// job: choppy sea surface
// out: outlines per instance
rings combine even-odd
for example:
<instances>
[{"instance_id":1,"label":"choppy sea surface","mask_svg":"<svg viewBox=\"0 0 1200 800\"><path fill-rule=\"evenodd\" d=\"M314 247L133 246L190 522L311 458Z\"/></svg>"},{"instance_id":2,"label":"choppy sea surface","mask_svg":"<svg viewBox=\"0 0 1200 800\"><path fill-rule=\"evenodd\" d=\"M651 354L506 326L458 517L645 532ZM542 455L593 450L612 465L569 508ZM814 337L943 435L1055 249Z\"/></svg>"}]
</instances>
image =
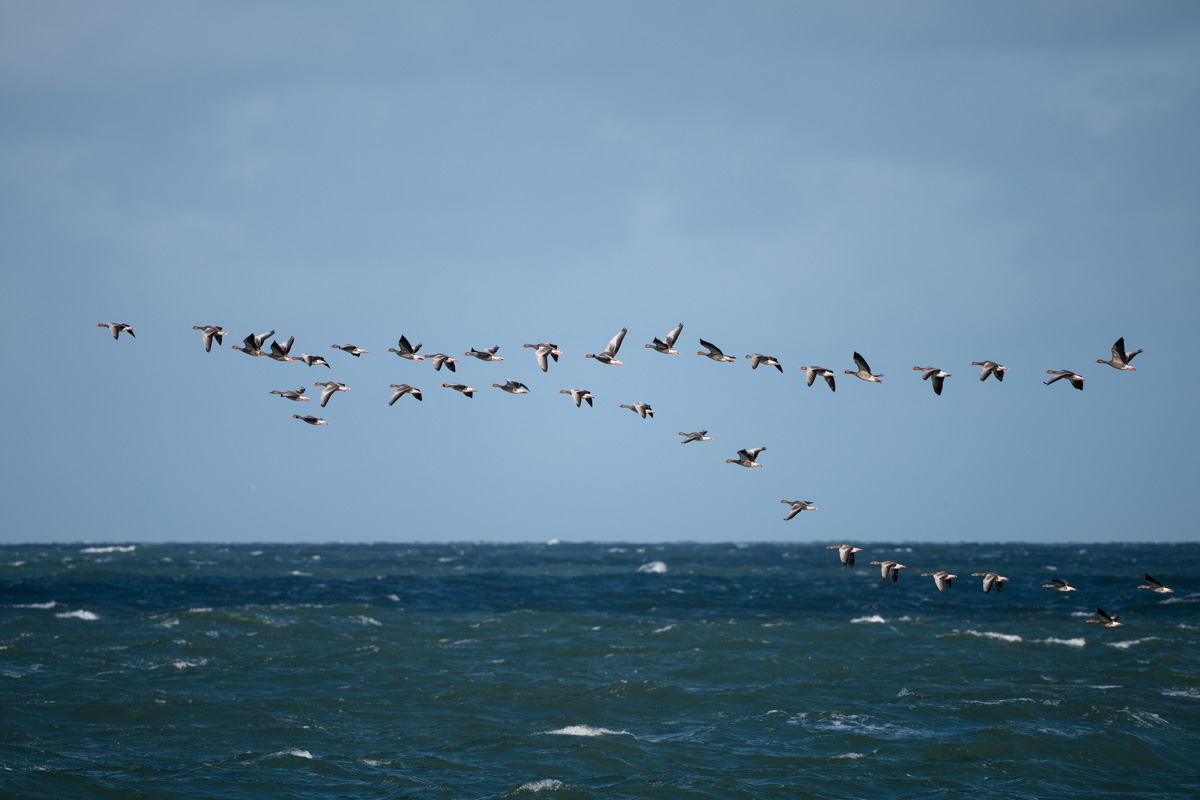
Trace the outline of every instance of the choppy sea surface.
<instances>
[{"instance_id":1,"label":"choppy sea surface","mask_svg":"<svg viewBox=\"0 0 1200 800\"><path fill-rule=\"evenodd\" d=\"M0 546L0 797L388 798L927 798L981 796L1016 798L1200 797L1200 545L869 545L850 570L823 544L553 544L327 545L92 544ZM894 586L866 562L882 558L909 565ZM944 569L960 576L944 594L918 573ZM1009 577L1004 592L982 593L979 570ZM1086 623L1097 607L1120 615L1121 628ZM1176 590L1172 595L1136 589L1146 572ZM1041 587L1055 576L1078 587L1070 594Z\"/></svg>"}]
</instances>

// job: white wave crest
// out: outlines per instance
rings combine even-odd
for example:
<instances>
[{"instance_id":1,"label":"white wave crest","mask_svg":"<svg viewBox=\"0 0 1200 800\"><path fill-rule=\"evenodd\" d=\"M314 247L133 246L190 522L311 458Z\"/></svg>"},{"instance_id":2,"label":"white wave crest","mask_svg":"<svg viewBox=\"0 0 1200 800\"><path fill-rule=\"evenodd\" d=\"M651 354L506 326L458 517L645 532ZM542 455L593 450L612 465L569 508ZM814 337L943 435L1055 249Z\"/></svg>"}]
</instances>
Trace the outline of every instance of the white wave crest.
<instances>
[{"instance_id":1,"label":"white wave crest","mask_svg":"<svg viewBox=\"0 0 1200 800\"><path fill-rule=\"evenodd\" d=\"M544 779L537 781L527 782L518 787L517 791L539 792L545 790L554 790L563 788L565 785L562 781L554 779Z\"/></svg>"},{"instance_id":2,"label":"white wave crest","mask_svg":"<svg viewBox=\"0 0 1200 800\"><path fill-rule=\"evenodd\" d=\"M832 756L832 758L845 759L856 759L863 758L865 754L854 752L848 752L843 754Z\"/></svg>"},{"instance_id":3,"label":"white wave crest","mask_svg":"<svg viewBox=\"0 0 1200 800\"><path fill-rule=\"evenodd\" d=\"M94 547L81 548L80 553L93 554L115 553L117 552L122 553L133 552L136 548L135 544L128 546L116 546Z\"/></svg>"},{"instance_id":4,"label":"white wave crest","mask_svg":"<svg viewBox=\"0 0 1200 800\"><path fill-rule=\"evenodd\" d=\"M659 628L652 631L652 633L658 634L667 632L675 628L675 624L669 624Z\"/></svg>"},{"instance_id":5,"label":"white wave crest","mask_svg":"<svg viewBox=\"0 0 1200 800\"><path fill-rule=\"evenodd\" d=\"M271 753L266 757L271 758L286 756L291 756L308 759L312 759L313 757L309 751L296 748L292 748L287 750Z\"/></svg>"},{"instance_id":6,"label":"white wave crest","mask_svg":"<svg viewBox=\"0 0 1200 800\"><path fill-rule=\"evenodd\" d=\"M887 623L886 619L876 613L875 615L859 617L850 620L851 623Z\"/></svg>"},{"instance_id":7,"label":"white wave crest","mask_svg":"<svg viewBox=\"0 0 1200 800\"><path fill-rule=\"evenodd\" d=\"M548 735L563 735L593 737L609 735L629 735L629 731L623 731L613 730L601 727L596 727L585 725L572 725L558 729L545 732Z\"/></svg>"},{"instance_id":8,"label":"white wave crest","mask_svg":"<svg viewBox=\"0 0 1200 800\"><path fill-rule=\"evenodd\" d=\"M190 660L174 660L171 665L180 670L184 669L205 666L208 662L208 658L201 658Z\"/></svg>"},{"instance_id":9,"label":"white wave crest","mask_svg":"<svg viewBox=\"0 0 1200 800\"><path fill-rule=\"evenodd\" d=\"M20 604L12 606L14 608L45 609L50 609L57 606L57 601L49 601L46 603L42 603Z\"/></svg>"},{"instance_id":10,"label":"white wave crest","mask_svg":"<svg viewBox=\"0 0 1200 800\"><path fill-rule=\"evenodd\" d=\"M663 574L667 573L668 569L667 565L661 561L653 561L637 567L637 572L642 573L659 574Z\"/></svg>"},{"instance_id":11,"label":"white wave crest","mask_svg":"<svg viewBox=\"0 0 1200 800\"><path fill-rule=\"evenodd\" d=\"M1084 647L1087 641L1083 638L1064 639L1053 637L1043 639L1035 640L1040 643L1058 644L1076 647Z\"/></svg>"},{"instance_id":12,"label":"white wave crest","mask_svg":"<svg viewBox=\"0 0 1200 800\"><path fill-rule=\"evenodd\" d=\"M991 638L1009 642L1023 642L1023 637L1013 634L1006 634L989 631L978 631L969 629L962 632L967 634L985 638Z\"/></svg>"},{"instance_id":13,"label":"white wave crest","mask_svg":"<svg viewBox=\"0 0 1200 800\"><path fill-rule=\"evenodd\" d=\"M97 620L100 618L95 613L85 610L77 610L73 611L63 612L54 615L58 618L74 618L91 621Z\"/></svg>"},{"instance_id":14,"label":"white wave crest","mask_svg":"<svg viewBox=\"0 0 1200 800\"><path fill-rule=\"evenodd\" d=\"M1185 689L1178 689L1162 690L1161 693L1166 696L1177 697L1183 697L1193 699L1200 699L1200 689L1190 688Z\"/></svg>"},{"instance_id":15,"label":"white wave crest","mask_svg":"<svg viewBox=\"0 0 1200 800\"><path fill-rule=\"evenodd\" d=\"M1156 640L1158 637L1151 636L1137 639L1129 640L1118 642L1106 642L1108 646L1120 649L1126 649L1145 642Z\"/></svg>"},{"instance_id":16,"label":"white wave crest","mask_svg":"<svg viewBox=\"0 0 1200 800\"><path fill-rule=\"evenodd\" d=\"M371 617L363 615L356 615L350 619L352 619L365 625L376 626L382 626L383 624L377 620Z\"/></svg>"}]
</instances>

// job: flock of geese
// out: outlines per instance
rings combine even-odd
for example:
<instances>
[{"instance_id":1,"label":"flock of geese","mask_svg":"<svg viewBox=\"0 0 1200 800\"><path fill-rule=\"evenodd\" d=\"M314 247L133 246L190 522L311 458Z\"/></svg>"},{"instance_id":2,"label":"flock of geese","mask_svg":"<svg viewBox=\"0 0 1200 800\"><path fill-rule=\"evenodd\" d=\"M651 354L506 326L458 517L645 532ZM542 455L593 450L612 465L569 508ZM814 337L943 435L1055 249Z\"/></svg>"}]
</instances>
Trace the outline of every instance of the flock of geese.
<instances>
[{"instance_id":1,"label":"flock of geese","mask_svg":"<svg viewBox=\"0 0 1200 800\"><path fill-rule=\"evenodd\" d=\"M248 334L241 345L228 346L249 356L330 368L328 361L319 355L290 356L294 336L281 343L272 339L274 329L263 334ZM421 343L413 345L402 334L397 347L386 350L414 363L429 360L438 372L444 367L453 374L460 359L441 353L420 355ZM628 329L622 327L601 351L583 356L608 366L623 366L618 356ZM1121 371L1135 371L1130 363L1142 350L1126 351L1123 336L1112 345L1110 359L1096 359L1095 363L1106 364ZM548 372L551 361L557 362L564 352L553 343L522 344L532 350L541 371ZM664 336L643 346L662 354L679 355L674 347L684 327L681 322ZM940 396L951 373L933 366L913 366L912 370L921 372L922 379L930 381L935 394ZM816 364L797 367L806 372L806 383L810 388L820 376L831 391L836 391L836 372ZM856 369L841 372L867 382L882 383L883 373L874 373L867 362L857 351L852 357ZM227 332L219 325L191 326L200 332L205 350L210 353L214 339L220 347ZM979 381L992 377L1001 382L1009 368L991 360L970 362L980 368ZM748 468L763 466L756 459L767 447L739 449L736 458L724 461ZM1050 377L1046 385L1065 379L1080 391L1086 378L1070 369L1044 370ZM321 386L320 404L323 409L338 392L349 391L349 387L335 380L314 382L313 386ZM975 572L970 576L982 578L983 592L1002 591L1007 578L994 572ZM710 342L698 340L704 349L695 353L717 362L733 363L737 361ZM390 406L408 394L420 402L423 398L421 390L409 384L391 384ZM880 567L883 580L898 583L899 571L908 567L891 560L869 562ZM483 361L502 362L498 345L478 350L473 348L461 355ZM837 550L841 564L853 568L856 554L864 549L841 543L826 548ZM763 365L785 371L778 359L758 352L745 355L753 370ZM942 570L920 574L932 578L939 592L945 592L959 576ZM791 520L804 511L819 510L808 500L779 500L789 506L784 520ZM593 406L594 395L587 390L574 388L557 390L570 395L576 407ZM270 393L295 402L311 401L304 386L291 390L274 390ZM134 328L126 323L97 323L97 327L106 327L117 341L123 332L134 338ZM1086 621L1108 627L1122 626L1118 614L1109 615L1097 607L1097 618ZM504 384L494 383L490 385L512 394L527 394L527 385L507 378ZM712 440L705 431L679 432L682 444ZM1159 593L1174 592L1146 573L1145 583L1136 587ZM648 403L619 404L644 418L655 416ZM462 383L444 383L440 385L472 398L478 389ZM329 345L356 358L371 352L352 344ZM295 413L291 416L313 426L329 425L323 418ZM1065 592L1076 591L1069 583L1056 578L1043 587Z\"/></svg>"}]
</instances>

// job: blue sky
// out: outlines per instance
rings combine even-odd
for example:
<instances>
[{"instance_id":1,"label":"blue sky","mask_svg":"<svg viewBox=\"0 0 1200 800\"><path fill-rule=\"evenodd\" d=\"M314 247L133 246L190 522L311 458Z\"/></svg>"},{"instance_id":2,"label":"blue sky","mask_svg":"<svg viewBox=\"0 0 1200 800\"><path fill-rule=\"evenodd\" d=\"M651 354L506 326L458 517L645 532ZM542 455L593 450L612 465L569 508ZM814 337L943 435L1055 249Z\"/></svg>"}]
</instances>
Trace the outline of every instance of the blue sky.
<instances>
[{"instance_id":1,"label":"blue sky","mask_svg":"<svg viewBox=\"0 0 1200 800\"><path fill-rule=\"evenodd\" d=\"M449 541L473 540L1194 541L1195 429L1200 172L1200 8L1190 3L668 3L0 3L0 200L10 383L4 402L3 541ZM268 330L330 360L331 371L203 348L192 325L223 324L232 342ZM473 401L439 386L452 376L387 354L402 333L431 353L499 346L504 363L463 362L455 378L480 389ZM268 394L331 378L351 386L322 410ZM1129 373L1098 364L1117 337L1144 351ZM799 366L813 362L839 371L838 392L805 387ZM628 327L620 368L582 358ZM566 354L543 375L522 343L555 341ZM841 374L857 349L885 379L877 386ZM1011 367L1004 384L980 383L971 362L989 358ZM683 321L678 357L642 348ZM1046 368L1081 372L1086 389L1043 385ZM740 448L766 446L759 470L724 464ZM721 365L694 355L702 336L739 360ZM387 405L391 382L417 385L426 399ZM782 498L811 500L821 509L785 523ZM910 367L952 371L940 398ZM96 322L130 322L138 338L115 341ZM786 371L748 368L752 351L778 356ZM576 409L562 388L591 389L597 407ZM513 397L489 386L513 377L532 393ZM680 446L676 432L700 429L716 441ZM649 421L617 407L640 400L657 411ZM372 352L358 360L328 346L350 341ZM330 426L307 427L290 414L319 413Z\"/></svg>"}]
</instances>

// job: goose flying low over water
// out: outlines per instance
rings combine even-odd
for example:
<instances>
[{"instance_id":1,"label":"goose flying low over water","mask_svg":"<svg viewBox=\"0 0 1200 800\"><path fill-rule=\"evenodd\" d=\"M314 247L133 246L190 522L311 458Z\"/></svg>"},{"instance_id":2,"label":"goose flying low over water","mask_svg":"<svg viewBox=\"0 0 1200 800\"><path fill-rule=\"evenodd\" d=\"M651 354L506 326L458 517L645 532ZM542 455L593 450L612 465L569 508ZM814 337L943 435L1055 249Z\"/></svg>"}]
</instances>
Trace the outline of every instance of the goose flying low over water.
<instances>
[{"instance_id":1,"label":"goose flying low over water","mask_svg":"<svg viewBox=\"0 0 1200 800\"><path fill-rule=\"evenodd\" d=\"M806 378L807 386L811 387L818 376L823 377L828 385L831 391L836 391L835 374L833 371L823 367L815 366L803 366L798 368L806 371Z\"/></svg>"},{"instance_id":2,"label":"goose flying low over water","mask_svg":"<svg viewBox=\"0 0 1200 800\"><path fill-rule=\"evenodd\" d=\"M273 330L262 334L251 334L244 338L242 348L232 344L229 347L255 357L268 355L262 348L268 338L274 335L275 331Z\"/></svg>"},{"instance_id":3,"label":"goose flying low over water","mask_svg":"<svg viewBox=\"0 0 1200 800\"><path fill-rule=\"evenodd\" d=\"M686 437L681 442L681 444L686 444L695 441L712 441L712 438L707 436L707 430L700 431L687 433L688 432L678 432L678 435Z\"/></svg>"},{"instance_id":4,"label":"goose flying low over water","mask_svg":"<svg viewBox=\"0 0 1200 800\"><path fill-rule=\"evenodd\" d=\"M473 395L477 390L464 384L450 384L444 383L440 385L445 388L450 388L463 394L469 398L473 398Z\"/></svg>"},{"instance_id":5,"label":"goose flying low over water","mask_svg":"<svg viewBox=\"0 0 1200 800\"><path fill-rule=\"evenodd\" d=\"M406 394L411 394L418 402L423 400L421 391L407 384L393 384L388 387L395 390L392 395L389 401L389 406L394 405L397 400Z\"/></svg>"},{"instance_id":6,"label":"goose flying low over water","mask_svg":"<svg viewBox=\"0 0 1200 800\"><path fill-rule=\"evenodd\" d=\"M788 504L791 506L785 517L785 521L791 520L803 511L808 510L819 510L808 501L796 500L798 501L779 500L780 503Z\"/></svg>"},{"instance_id":7,"label":"goose flying low over water","mask_svg":"<svg viewBox=\"0 0 1200 800\"><path fill-rule=\"evenodd\" d=\"M969 362L973 366L981 366L980 381L985 381L989 375L994 375L997 381L1003 381L1004 373L1008 368L990 360L981 362Z\"/></svg>"},{"instance_id":8,"label":"goose flying low over water","mask_svg":"<svg viewBox=\"0 0 1200 800\"><path fill-rule=\"evenodd\" d=\"M202 333L202 339L206 352L211 352L212 340L216 339L218 346L223 345L223 337L227 335L221 326L211 325L206 326L192 326L192 330L200 330Z\"/></svg>"},{"instance_id":9,"label":"goose flying low over water","mask_svg":"<svg viewBox=\"0 0 1200 800\"><path fill-rule=\"evenodd\" d=\"M304 396L305 391L305 387L301 386L298 390L289 390L285 391L275 390L271 391L270 394L280 395L284 399L295 401L309 401L311 398Z\"/></svg>"},{"instance_id":10,"label":"goose flying low over water","mask_svg":"<svg viewBox=\"0 0 1200 800\"><path fill-rule=\"evenodd\" d=\"M1056 578L1052 578L1050 583L1042 584L1042 588L1051 588L1061 592L1077 591L1075 587L1071 586L1069 582Z\"/></svg>"},{"instance_id":11,"label":"goose flying low over water","mask_svg":"<svg viewBox=\"0 0 1200 800\"><path fill-rule=\"evenodd\" d=\"M863 548L854 547L848 544L843 544L839 545L832 545L826 546L826 549L837 549L840 562L844 565L853 568L855 564L855 553L861 552Z\"/></svg>"},{"instance_id":12,"label":"goose flying low over water","mask_svg":"<svg viewBox=\"0 0 1200 800\"><path fill-rule=\"evenodd\" d=\"M302 354L299 360L311 367L313 366L322 365L330 369L330 366L324 357L318 355Z\"/></svg>"},{"instance_id":13,"label":"goose flying low over water","mask_svg":"<svg viewBox=\"0 0 1200 800\"><path fill-rule=\"evenodd\" d=\"M684 326L681 322L661 340L657 338L653 339L652 343L643 345L646 348L651 348L660 353L667 354L680 354L677 350L672 349Z\"/></svg>"},{"instance_id":14,"label":"goose flying low over water","mask_svg":"<svg viewBox=\"0 0 1200 800\"><path fill-rule=\"evenodd\" d=\"M581 401L586 401L590 408L593 404L594 396L588 390L578 389L568 389L566 390L559 390L559 393L569 394L577 407L581 407Z\"/></svg>"},{"instance_id":15,"label":"goose flying low over water","mask_svg":"<svg viewBox=\"0 0 1200 800\"><path fill-rule=\"evenodd\" d=\"M540 343L538 344L523 344L522 348L533 348L539 366L543 372L548 372L549 359L553 359L556 363L563 353L555 344L549 343Z\"/></svg>"},{"instance_id":16,"label":"goose flying low over water","mask_svg":"<svg viewBox=\"0 0 1200 800\"><path fill-rule=\"evenodd\" d=\"M776 367L782 373L783 369L778 360L770 356L755 353L743 356L751 360L752 369L756 369L761 364Z\"/></svg>"},{"instance_id":17,"label":"goose flying low over water","mask_svg":"<svg viewBox=\"0 0 1200 800\"><path fill-rule=\"evenodd\" d=\"M344 351L357 358L364 354L370 353L366 350L351 344L346 344L344 345L331 345L330 347L334 349L339 349Z\"/></svg>"},{"instance_id":18,"label":"goose flying low over water","mask_svg":"<svg viewBox=\"0 0 1200 800\"><path fill-rule=\"evenodd\" d=\"M648 404L639 402L631 405L620 404L619 407L629 409L638 414L644 419L649 415L652 419L654 412Z\"/></svg>"},{"instance_id":19,"label":"goose flying low over water","mask_svg":"<svg viewBox=\"0 0 1200 800\"><path fill-rule=\"evenodd\" d=\"M763 466L755 461L759 453L765 451L766 447L757 447L759 448L744 449L737 451L738 459L726 459L724 463L733 463L747 468Z\"/></svg>"},{"instance_id":20,"label":"goose flying low over water","mask_svg":"<svg viewBox=\"0 0 1200 800\"><path fill-rule=\"evenodd\" d=\"M700 338L700 345L708 350L708 352L698 351L695 353L718 362L726 362L732 363L737 360L730 356L726 356L718 347Z\"/></svg>"},{"instance_id":21,"label":"goose flying low over water","mask_svg":"<svg viewBox=\"0 0 1200 800\"><path fill-rule=\"evenodd\" d=\"M932 378L932 383L935 394L940 396L943 387L944 379L952 374L935 367L914 367L911 369L922 371L922 379L925 380Z\"/></svg>"},{"instance_id":22,"label":"goose flying low over water","mask_svg":"<svg viewBox=\"0 0 1200 800\"><path fill-rule=\"evenodd\" d=\"M477 350L473 348L468 352L463 353L464 356L472 356L483 361L494 361L499 362L505 360L495 354L499 351L499 346L493 346L482 350Z\"/></svg>"},{"instance_id":23,"label":"goose flying low over water","mask_svg":"<svg viewBox=\"0 0 1200 800\"><path fill-rule=\"evenodd\" d=\"M944 593L946 588L952 588L952 579L959 577L944 571L938 571L930 573L922 573L921 576L926 577L932 577L938 590Z\"/></svg>"},{"instance_id":24,"label":"goose flying low over water","mask_svg":"<svg viewBox=\"0 0 1200 800\"><path fill-rule=\"evenodd\" d=\"M342 391L349 391L349 387L336 381L330 381L326 382L317 382L312 385L316 386L320 386L324 387L322 391L320 403L321 407L325 407L329 399L335 392Z\"/></svg>"},{"instance_id":25,"label":"goose flying low over water","mask_svg":"<svg viewBox=\"0 0 1200 800\"><path fill-rule=\"evenodd\" d=\"M423 344L419 342L413 347L403 334L398 341L398 348L389 348L388 352L396 353L398 357L419 362L424 360L423 356L417 355Z\"/></svg>"},{"instance_id":26,"label":"goose flying low over water","mask_svg":"<svg viewBox=\"0 0 1200 800\"><path fill-rule=\"evenodd\" d=\"M1085 622L1099 624L1105 627L1114 627L1125 624L1118 622L1119 614L1115 614L1109 615L1101 609L1097 608L1096 612L1099 619L1088 618Z\"/></svg>"},{"instance_id":27,"label":"goose flying low over water","mask_svg":"<svg viewBox=\"0 0 1200 800\"><path fill-rule=\"evenodd\" d=\"M502 389L504 391L513 394L529 393L528 388L523 384L507 378L505 384L498 384L494 383L490 386Z\"/></svg>"},{"instance_id":28,"label":"goose flying low over water","mask_svg":"<svg viewBox=\"0 0 1200 800\"><path fill-rule=\"evenodd\" d=\"M326 421L320 418L314 416L293 414L292 417L299 419L311 425L329 425Z\"/></svg>"},{"instance_id":29,"label":"goose flying low over water","mask_svg":"<svg viewBox=\"0 0 1200 800\"><path fill-rule=\"evenodd\" d=\"M275 341L272 341L269 353L264 353L270 358L282 362L294 362L298 359L289 356L289 354L294 342L294 336L288 338L282 345Z\"/></svg>"},{"instance_id":30,"label":"goose flying low over water","mask_svg":"<svg viewBox=\"0 0 1200 800\"><path fill-rule=\"evenodd\" d=\"M978 572L971 575L974 577L983 577L982 587L985 594L989 593L994 586L998 592L1003 591L1003 583L1009 579L994 572Z\"/></svg>"},{"instance_id":31,"label":"goose flying low over water","mask_svg":"<svg viewBox=\"0 0 1200 800\"><path fill-rule=\"evenodd\" d=\"M856 370L843 370L844 374L850 374L862 380L870 382L882 383L883 374L873 374L864 358L857 352L857 351L853 353L853 359L857 368Z\"/></svg>"},{"instance_id":32,"label":"goose flying low over water","mask_svg":"<svg viewBox=\"0 0 1200 800\"><path fill-rule=\"evenodd\" d=\"M133 327L125 323L97 323L95 327L101 327L108 328L114 339L119 341L119 336L122 332L127 333L132 337L136 338Z\"/></svg>"},{"instance_id":33,"label":"goose flying low over water","mask_svg":"<svg viewBox=\"0 0 1200 800\"><path fill-rule=\"evenodd\" d=\"M623 365L616 357L625 336L627 332L627 328L622 328L618 333L613 336L604 350L598 354L586 354L584 358L593 358L599 362L604 364L620 366Z\"/></svg>"},{"instance_id":34,"label":"goose flying low over water","mask_svg":"<svg viewBox=\"0 0 1200 800\"><path fill-rule=\"evenodd\" d=\"M1111 349L1111 360L1096 360L1096 363L1107 364L1119 370L1135 371L1135 368L1128 364L1137 355L1144 352L1140 349L1126 355L1124 341L1122 336L1114 344Z\"/></svg>"},{"instance_id":35,"label":"goose flying low over water","mask_svg":"<svg viewBox=\"0 0 1200 800\"><path fill-rule=\"evenodd\" d=\"M906 566L889 560L883 561L873 561L869 564L876 565L880 565L882 577L885 580L890 577L893 583L898 583L898 570L906 568Z\"/></svg>"},{"instance_id":36,"label":"goose flying low over water","mask_svg":"<svg viewBox=\"0 0 1200 800\"><path fill-rule=\"evenodd\" d=\"M456 372L455 364L459 362L459 360L442 353L436 353L427 357L432 361L435 371L440 371L443 365L447 367L452 372Z\"/></svg>"},{"instance_id":37,"label":"goose flying low over water","mask_svg":"<svg viewBox=\"0 0 1200 800\"><path fill-rule=\"evenodd\" d=\"M1046 386L1066 377L1073 387L1082 391L1083 387L1083 383L1086 379L1075 373L1069 370L1046 370L1045 373L1054 376L1049 380L1044 382Z\"/></svg>"},{"instance_id":38,"label":"goose flying low over water","mask_svg":"<svg viewBox=\"0 0 1200 800\"><path fill-rule=\"evenodd\" d=\"M1136 587L1139 589L1147 589L1157 593L1174 593L1173 589L1167 587L1147 574L1144 574L1144 579L1147 583Z\"/></svg>"}]
</instances>

